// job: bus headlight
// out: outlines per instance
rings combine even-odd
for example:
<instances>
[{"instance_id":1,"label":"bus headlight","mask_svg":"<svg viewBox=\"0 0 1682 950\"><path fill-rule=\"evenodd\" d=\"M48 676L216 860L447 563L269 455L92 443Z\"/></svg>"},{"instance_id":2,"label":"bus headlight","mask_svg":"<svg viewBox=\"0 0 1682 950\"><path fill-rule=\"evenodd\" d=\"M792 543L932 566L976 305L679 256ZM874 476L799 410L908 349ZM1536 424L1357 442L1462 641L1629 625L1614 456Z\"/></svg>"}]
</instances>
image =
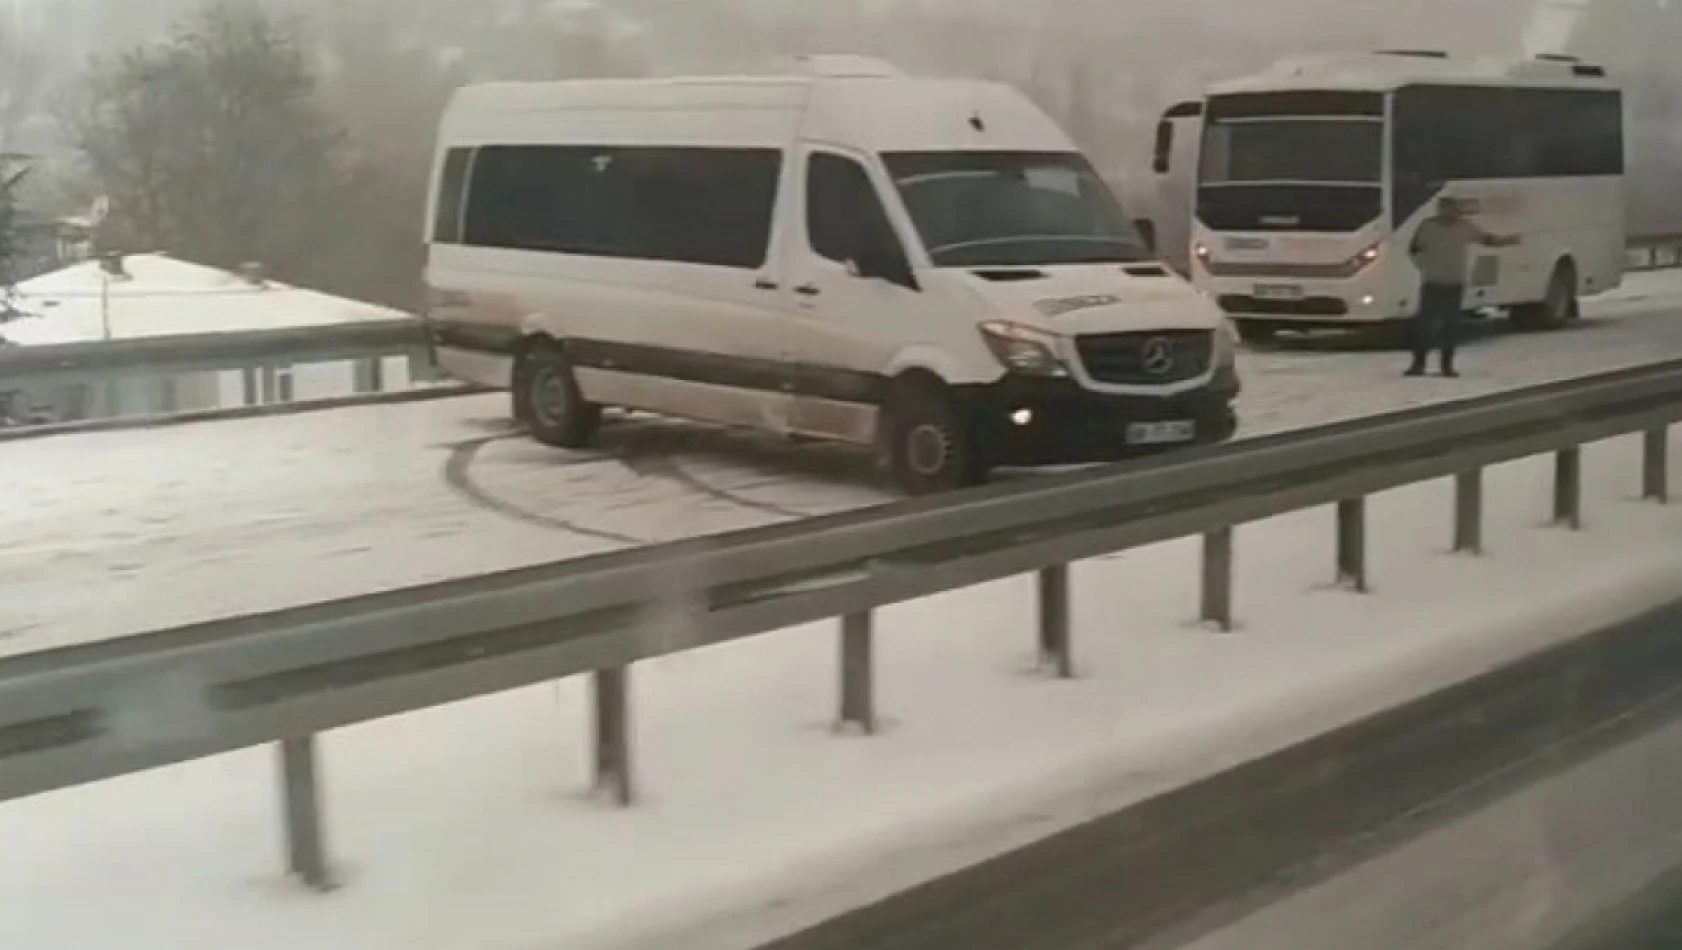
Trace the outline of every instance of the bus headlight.
<instances>
[{"instance_id":1,"label":"bus headlight","mask_svg":"<svg viewBox=\"0 0 1682 950\"><path fill-rule=\"evenodd\" d=\"M1050 333L1010 321L989 321L980 325L981 334L993 355L1010 371L1026 375L1047 376L1061 376L1066 371L1062 360L1057 357L1055 350L1055 337Z\"/></svg>"}]
</instances>

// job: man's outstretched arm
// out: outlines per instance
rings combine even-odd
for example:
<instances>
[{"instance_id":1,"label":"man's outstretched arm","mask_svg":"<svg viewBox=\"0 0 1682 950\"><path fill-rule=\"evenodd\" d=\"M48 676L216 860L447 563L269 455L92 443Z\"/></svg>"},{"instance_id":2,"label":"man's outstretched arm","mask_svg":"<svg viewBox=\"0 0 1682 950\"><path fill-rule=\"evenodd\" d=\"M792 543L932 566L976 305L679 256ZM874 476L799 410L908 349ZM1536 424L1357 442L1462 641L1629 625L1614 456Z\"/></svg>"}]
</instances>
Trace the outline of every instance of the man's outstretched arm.
<instances>
[{"instance_id":1,"label":"man's outstretched arm","mask_svg":"<svg viewBox=\"0 0 1682 950\"><path fill-rule=\"evenodd\" d=\"M1499 235L1486 231L1474 224L1473 227L1477 229L1477 240L1479 244L1489 247L1509 247L1518 245L1522 241L1519 235Z\"/></svg>"}]
</instances>

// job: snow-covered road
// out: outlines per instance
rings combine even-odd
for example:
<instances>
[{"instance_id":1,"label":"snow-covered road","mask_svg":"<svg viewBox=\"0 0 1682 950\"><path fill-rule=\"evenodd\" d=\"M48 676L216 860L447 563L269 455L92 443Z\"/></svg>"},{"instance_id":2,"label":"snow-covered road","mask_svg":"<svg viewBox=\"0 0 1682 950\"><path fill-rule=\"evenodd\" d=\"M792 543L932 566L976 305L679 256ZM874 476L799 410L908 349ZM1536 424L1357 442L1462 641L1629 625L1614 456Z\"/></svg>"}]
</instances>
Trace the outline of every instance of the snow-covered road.
<instances>
[{"instance_id":1,"label":"snow-covered road","mask_svg":"<svg viewBox=\"0 0 1682 950\"><path fill-rule=\"evenodd\" d=\"M1682 507L1636 502L1640 437L1597 444L1584 456L1585 531L1548 528L1551 460L1536 457L1489 470L1485 558L1447 555L1453 485L1442 480L1376 495L1369 510L1372 596L1354 595L1331 586L1332 520L1325 511L1302 511L1245 526L1237 535L1237 631L1222 636L1196 624L1198 539L1185 539L1075 565L1072 580L1076 680L1035 675L1033 577L1019 577L893 607L877 613L876 681L884 728L875 738L834 736L834 623L821 623L639 664L633 678L640 804L618 811L588 799L588 683L577 678L333 731L321 740L328 846L344 890L320 897L284 882L273 749L259 747L0 806L0 842L16 860L0 861L0 948L157 950L740 950L884 894L1082 822L1671 600L1682 587Z\"/></svg>"},{"instance_id":2,"label":"snow-covered road","mask_svg":"<svg viewBox=\"0 0 1682 950\"><path fill-rule=\"evenodd\" d=\"M892 498L857 454L668 422L640 421L610 428L601 451L564 454L533 444L508 428L503 396L479 397L0 444L0 591L0 655L519 566L597 551L881 503ZM1467 347L1461 380L1400 378L1401 354L1345 343L1244 353L1243 435L1251 436L1543 382L1682 354L1682 276L1661 272L1631 276L1622 290L1592 303L1583 325L1554 335L1492 335Z\"/></svg>"}]
</instances>

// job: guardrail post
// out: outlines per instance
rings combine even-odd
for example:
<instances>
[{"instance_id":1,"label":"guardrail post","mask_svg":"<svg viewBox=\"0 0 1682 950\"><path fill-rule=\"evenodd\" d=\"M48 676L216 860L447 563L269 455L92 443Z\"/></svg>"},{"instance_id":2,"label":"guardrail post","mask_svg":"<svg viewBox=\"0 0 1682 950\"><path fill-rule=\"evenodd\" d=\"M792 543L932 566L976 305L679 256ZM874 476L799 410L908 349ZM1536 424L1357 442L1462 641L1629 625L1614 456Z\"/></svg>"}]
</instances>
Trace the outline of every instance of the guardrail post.
<instances>
[{"instance_id":1,"label":"guardrail post","mask_svg":"<svg viewBox=\"0 0 1682 950\"><path fill-rule=\"evenodd\" d=\"M438 376L430 356L425 350L417 352L410 352L407 356L408 384L412 386L418 383L435 381Z\"/></svg>"},{"instance_id":2,"label":"guardrail post","mask_svg":"<svg viewBox=\"0 0 1682 950\"><path fill-rule=\"evenodd\" d=\"M597 794L609 793L617 805L630 806L634 799L630 747L629 666L595 670L591 676L594 722L594 787Z\"/></svg>"},{"instance_id":3,"label":"guardrail post","mask_svg":"<svg viewBox=\"0 0 1682 950\"><path fill-rule=\"evenodd\" d=\"M870 735L876 732L873 687L873 632L872 615L868 610L844 615L841 619L840 652L840 728Z\"/></svg>"},{"instance_id":4,"label":"guardrail post","mask_svg":"<svg viewBox=\"0 0 1682 950\"><path fill-rule=\"evenodd\" d=\"M1555 525L1564 525L1575 531L1581 529L1581 446L1558 450L1555 457L1555 471L1553 487L1553 519Z\"/></svg>"},{"instance_id":5,"label":"guardrail post","mask_svg":"<svg viewBox=\"0 0 1682 950\"><path fill-rule=\"evenodd\" d=\"M1039 571L1039 624L1040 656L1042 665L1053 670L1059 678L1073 678L1072 654L1069 567L1065 564L1048 567Z\"/></svg>"},{"instance_id":6,"label":"guardrail post","mask_svg":"<svg viewBox=\"0 0 1682 950\"><path fill-rule=\"evenodd\" d=\"M1337 524L1336 557L1339 584L1359 593L1365 593L1369 591L1366 558L1366 498L1362 497L1342 501L1337 504L1336 513Z\"/></svg>"},{"instance_id":7,"label":"guardrail post","mask_svg":"<svg viewBox=\"0 0 1682 950\"><path fill-rule=\"evenodd\" d=\"M1477 468L1458 474L1455 479L1455 503L1453 551L1458 553L1482 554L1483 468Z\"/></svg>"},{"instance_id":8,"label":"guardrail post","mask_svg":"<svg viewBox=\"0 0 1682 950\"><path fill-rule=\"evenodd\" d=\"M384 390L383 369L383 358L375 357L357 361L353 367L355 392L360 395L380 392Z\"/></svg>"},{"instance_id":9,"label":"guardrail post","mask_svg":"<svg viewBox=\"0 0 1682 950\"><path fill-rule=\"evenodd\" d=\"M1661 426L1646 431L1643 436L1643 498L1665 504L1669 500L1668 481L1668 427Z\"/></svg>"},{"instance_id":10,"label":"guardrail post","mask_svg":"<svg viewBox=\"0 0 1682 950\"><path fill-rule=\"evenodd\" d=\"M289 872L314 891L332 890L333 884L328 871L319 796L319 778L316 765L314 734L295 738L283 739L280 744L281 766Z\"/></svg>"},{"instance_id":11,"label":"guardrail post","mask_svg":"<svg viewBox=\"0 0 1682 950\"><path fill-rule=\"evenodd\" d=\"M241 370L243 404L248 407L259 405L258 371L256 367L246 367Z\"/></svg>"},{"instance_id":12,"label":"guardrail post","mask_svg":"<svg viewBox=\"0 0 1682 950\"><path fill-rule=\"evenodd\" d=\"M1217 625L1223 631L1231 632L1233 625L1232 610L1234 542L1234 529L1229 526L1204 534L1202 545L1201 595L1201 621Z\"/></svg>"},{"instance_id":13,"label":"guardrail post","mask_svg":"<svg viewBox=\"0 0 1682 950\"><path fill-rule=\"evenodd\" d=\"M273 365L266 365L261 368L261 384L262 402L266 405L274 404L281 401L280 397L279 374L277 368Z\"/></svg>"}]
</instances>

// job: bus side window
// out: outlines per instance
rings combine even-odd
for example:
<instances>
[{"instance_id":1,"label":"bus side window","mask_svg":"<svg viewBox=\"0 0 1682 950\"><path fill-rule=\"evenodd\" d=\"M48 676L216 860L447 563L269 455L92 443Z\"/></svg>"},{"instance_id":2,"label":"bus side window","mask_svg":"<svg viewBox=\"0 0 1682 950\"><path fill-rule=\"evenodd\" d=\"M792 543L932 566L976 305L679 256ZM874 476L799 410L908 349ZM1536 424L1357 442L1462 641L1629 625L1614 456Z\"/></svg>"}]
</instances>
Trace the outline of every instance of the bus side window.
<instances>
[{"instance_id":1,"label":"bus side window","mask_svg":"<svg viewBox=\"0 0 1682 950\"><path fill-rule=\"evenodd\" d=\"M1154 172L1158 174L1165 174L1170 170L1173 141L1173 123L1164 117L1157 125L1155 135L1153 163L1152 167Z\"/></svg>"}]
</instances>

